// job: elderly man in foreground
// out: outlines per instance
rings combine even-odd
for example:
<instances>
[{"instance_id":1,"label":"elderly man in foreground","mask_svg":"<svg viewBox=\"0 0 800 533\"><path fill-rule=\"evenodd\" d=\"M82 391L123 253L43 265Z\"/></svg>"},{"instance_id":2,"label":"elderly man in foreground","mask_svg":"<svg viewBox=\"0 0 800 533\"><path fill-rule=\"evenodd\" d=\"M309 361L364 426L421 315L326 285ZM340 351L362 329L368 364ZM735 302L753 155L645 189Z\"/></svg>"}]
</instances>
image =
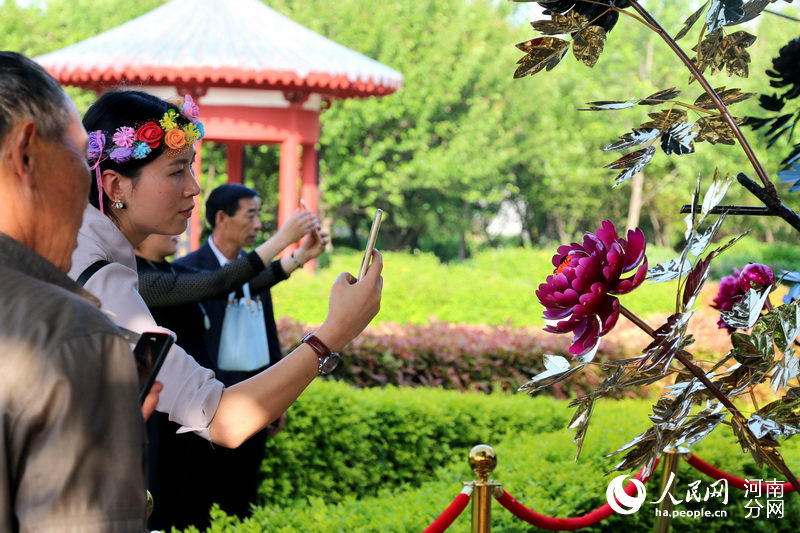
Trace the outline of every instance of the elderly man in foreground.
<instances>
[{"instance_id":1,"label":"elderly man in foreground","mask_svg":"<svg viewBox=\"0 0 800 533\"><path fill-rule=\"evenodd\" d=\"M87 137L76 111L57 82L32 61L18 54L0 51L0 365L0 407L3 421L0 430L0 454L4 459L0 481L0 531L71 531L138 532L145 530L145 490L143 460L143 422L137 399L137 379L130 347L110 320L99 309L99 302L66 276L87 200L90 180L86 160Z\"/></svg>"}]
</instances>

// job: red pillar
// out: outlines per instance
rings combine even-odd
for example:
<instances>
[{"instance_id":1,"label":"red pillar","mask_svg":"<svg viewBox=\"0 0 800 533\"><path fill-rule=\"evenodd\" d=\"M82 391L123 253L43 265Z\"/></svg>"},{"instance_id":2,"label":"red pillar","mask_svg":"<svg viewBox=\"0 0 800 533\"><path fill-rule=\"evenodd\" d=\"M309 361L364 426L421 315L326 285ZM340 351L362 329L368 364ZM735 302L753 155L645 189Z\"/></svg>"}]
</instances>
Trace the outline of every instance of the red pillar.
<instances>
[{"instance_id":1,"label":"red pillar","mask_svg":"<svg viewBox=\"0 0 800 533\"><path fill-rule=\"evenodd\" d=\"M202 229L202 221L200 213L200 203L202 202L203 192L193 198L195 203L190 221L190 250L193 251L199 248ZM203 189L202 162L202 142L196 142L195 147L196 152L193 167L194 176Z\"/></svg>"},{"instance_id":2,"label":"red pillar","mask_svg":"<svg viewBox=\"0 0 800 533\"><path fill-rule=\"evenodd\" d=\"M318 183L318 156L314 144L308 143L302 144L302 175L301 196L307 208L314 213L318 213L319 200ZM305 269L310 272L315 271L316 260L311 260L305 264Z\"/></svg>"},{"instance_id":3,"label":"red pillar","mask_svg":"<svg viewBox=\"0 0 800 533\"><path fill-rule=\"evenodd\" d=\"M238 141L230 141L226 143L227 155L227 167L228 183L236 183L241 184L243 180L243 166L244 144Z\"/></svg>"},{"instance_id":4,"label":"red pillar","mask_svg":"<svg viewBox=\"0 0 800 533\"><path fill-rule=\"evenodd\" d=\"M299 205L298 183L299 173L299 157L300 137L298 133L293 133L281 143L279 182L279 197L278 226L281 227L289 216L295 212ZM295 249L297 246L289 246L283 253L287 253Z\"/></svg>"}]
</instances>

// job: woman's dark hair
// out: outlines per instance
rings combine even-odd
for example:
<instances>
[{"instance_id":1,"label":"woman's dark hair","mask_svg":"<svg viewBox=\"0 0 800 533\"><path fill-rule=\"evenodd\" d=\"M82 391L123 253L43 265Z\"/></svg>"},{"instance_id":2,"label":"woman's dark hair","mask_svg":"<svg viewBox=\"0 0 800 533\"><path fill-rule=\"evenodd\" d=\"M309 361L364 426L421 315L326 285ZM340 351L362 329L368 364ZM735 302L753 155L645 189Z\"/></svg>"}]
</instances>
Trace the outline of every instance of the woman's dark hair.
<instances>
[{"instance_id":1,"label":"woman's dark hair","mask_svg":"<svg viewBox=\"0 0 800 533\"><path fill-rule=\"evenodd\" d=\"M104 133L107 143L110 143L114 133L121 125L136 129L150 121L158 123L166 111L171 109L179 113L176 121L181 127L190 123L189 119L181 115L177 106L145 92L133 90L112 90L101 95L95 103L90 106L83 118L83 125L88 133L100 130ZM136 180L144 166L155 159L163 153L165 145L163 141L145 157L140 159L132 157L123 163L118 163L107 157L100 162L100 171L113 170L124 176ZM89 202L99 209L97 181L91 178L91 189L89 195ZM111 214L111 200L103 193L104 211Z\"/></svg>"}]
</instances>

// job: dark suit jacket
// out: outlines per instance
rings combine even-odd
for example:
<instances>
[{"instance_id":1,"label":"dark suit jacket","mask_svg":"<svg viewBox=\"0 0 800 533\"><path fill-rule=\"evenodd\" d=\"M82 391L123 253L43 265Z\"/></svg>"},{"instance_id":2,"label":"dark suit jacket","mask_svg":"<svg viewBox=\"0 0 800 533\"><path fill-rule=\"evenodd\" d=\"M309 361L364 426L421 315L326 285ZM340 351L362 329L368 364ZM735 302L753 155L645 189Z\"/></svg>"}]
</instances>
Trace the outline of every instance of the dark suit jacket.
<instances>
[{"instance_id":1,"label":"dark suit jacket","mask_svg":"<svg viewBox=\"0 0 800 533\"><path fill-rule=\"evenodd\" d=\"M211 328L205 333L205 339L212 370L216 373L218 379L228 386L232 385L250 377L262 369L252 372L242 372L220 371L217 366L217 360L223 320L227 303L226 297L202 302L209 316ZM275 363L282 357L270 292L268 288L261 292L256 294L251 293L251 297L260 296L263 306L268 345L270 352L270 366ZM207 241L197 250L175 261L174 264L186 266L201 270L219 270L220 265ZM273 262L266 266L274 270L276 283L288 279L278 260Z\"/></svg>"}]
</instances>

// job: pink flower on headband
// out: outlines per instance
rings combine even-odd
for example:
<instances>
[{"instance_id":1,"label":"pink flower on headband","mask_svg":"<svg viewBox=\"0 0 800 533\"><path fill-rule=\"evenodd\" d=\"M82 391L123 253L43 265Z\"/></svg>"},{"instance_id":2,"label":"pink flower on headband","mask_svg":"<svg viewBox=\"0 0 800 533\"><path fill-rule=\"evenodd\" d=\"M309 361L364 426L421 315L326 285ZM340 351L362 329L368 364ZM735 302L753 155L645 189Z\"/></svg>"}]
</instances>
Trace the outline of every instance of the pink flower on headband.
<instances>
[{"instance_id":1,"label":"pink flower on headband","mask_svg":"<svg viewBox=\"0 0 800 533\"><path fill-rule=\"evenodd\" d=\"M184 101L181 107L181 113L187 118L193 122L197 122L199 118L199 107L195 104L191 95L187 94L184 97Z\"/></svg>"},{"instance_id":2,"label":"pink flower on headband","mask_svg":"<svg viewBox=\"0 0 800 533\"><path fill-rule=\"evenodd\" d=\"M112 138L113 143L120 147L131 148L133 144L136 139L136 133L134 129L130 127L122 126L117 129Z\"/></svg>"},{"instance_id":3,"label":"pink flower on headband","mask_svg":"<svg viewBox=\"0 0 800 533\"><path fill-rule=\"evenodd\" d=\"M105 135L100 131L93 131L88 134L88 143L87 154L89 158L97 158L101 157L105 146Z\"/></svg>"}]
</instances>

